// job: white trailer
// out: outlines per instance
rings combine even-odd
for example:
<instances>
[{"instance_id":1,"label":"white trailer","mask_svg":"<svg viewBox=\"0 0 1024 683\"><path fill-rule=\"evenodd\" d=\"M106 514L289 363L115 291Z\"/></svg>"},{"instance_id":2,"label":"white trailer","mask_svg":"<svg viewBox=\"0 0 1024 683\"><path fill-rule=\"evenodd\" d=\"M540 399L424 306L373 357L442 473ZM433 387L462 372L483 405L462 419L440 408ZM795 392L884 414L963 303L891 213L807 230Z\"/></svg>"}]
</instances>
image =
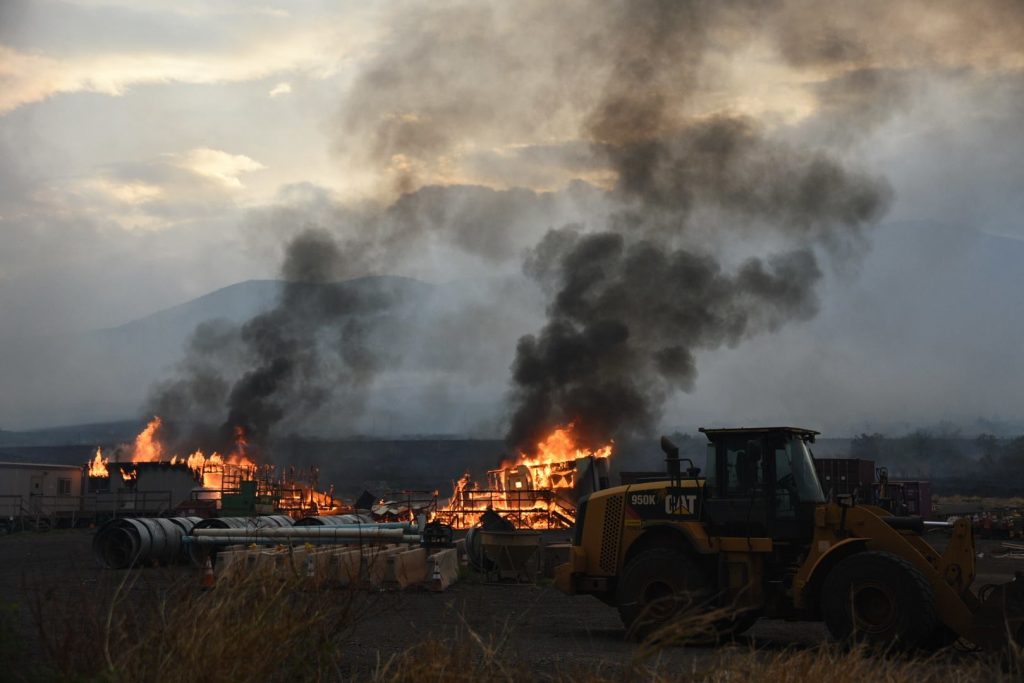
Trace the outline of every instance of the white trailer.
<instances>
[{"instance_id":1,"label":"white trailer","mask_svg":"<svg viewBox=\"0 0 1024 683\"><path fill-rule=\"evenodd\" d=\"M74 524L80 514L83 489L83 467L74 465L48 464L21 462L0 462L0 524L12 528L31 526L35 528L54 526L61 523Z\"/></svg>"}]
</instances>

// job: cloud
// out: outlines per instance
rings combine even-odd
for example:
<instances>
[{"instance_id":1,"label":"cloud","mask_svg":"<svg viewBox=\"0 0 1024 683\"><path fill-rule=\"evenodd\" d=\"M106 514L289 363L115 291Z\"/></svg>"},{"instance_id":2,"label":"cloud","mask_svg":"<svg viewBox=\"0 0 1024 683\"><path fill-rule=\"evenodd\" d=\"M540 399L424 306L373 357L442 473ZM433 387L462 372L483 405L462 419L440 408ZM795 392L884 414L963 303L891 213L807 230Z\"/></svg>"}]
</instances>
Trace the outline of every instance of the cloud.
<instances>
[{"instance_id":1,"label":"cloud","mask_svg":"<svg viewBox=\"0 0 1024 683\"><path fill-rule=\"evenodd\" d=\"M200 147L177 153L165 153L146 160L98 165L78 175L33 182L21 177L21 197L5 202L0 197L0 215L22 216L45 225L56 218L55 225L63 225L68 219L77 218L87 222L113 225L115 232L138 230L147 231L168 230L186 223L215 221L232 214L248 197L241 179L242 175L265 169L264 165L245 155ZM57 228L42 228L46 232L60 232Z\"/></svg>"},{"instance_id":2,"label":"cloud","mask_svg":"<svg viewBox=\"0 0 1024 683\"><path fill-rule=\"evenodd\" d=\"M315 25L272 17L272 26L260 26L247 32L232 28L232 18L224 17L221 25L196 27L205 37L196 45L188 45L190 32L179 26L166 37L154 32L153 45L135 44L129 41L109 46L100 41L89 43L79 35L71 51L58 44L42 50L35 46L17 47L0 36L0 115L62 93L91 92L118 97L134 86L165 83L216 84L263 79L277 74L298 72L314 78L326 78L336 73L355 47L370 39L368 32L358 28L357 22L326 21ZM281 88L284 83L273 88L279 94L287 91ZM49 36L43 36L51 42L58 42Z\"/></svg>"},{"instance_id":3,"label":"cloud","mask_svg":"<svg viewBox=\"0 0 1024 683\"><path fill-rule=\"evenodd\" d=\"M280 82L271 89L268 94L272 99L283 95L290 94L292 91L291 85L287 82Z\"/></svg>"},{"instance_id":4,"label":"cloud","mask_svg":"<svg viewBox=\"0 0 1024 683\"><path fill-rule=\"evenodd\" d=\"M600 184L609 167L575 153L593 104L602 97L607 74L618 74L620 81L638 83L655 73L661 102L638 102L639 86L610 104L627 121L633 107L661 111L663 118L645 123L664 134L695 118L738 114L752 116L768 128L784 128L815 120L824 133L815 142L839 148L910 105L926 80L949 70L999 75L1024 71L1024 5L998 2L864 2L839 7L803 0L766 3L752 1L672 8L673 3L564 3L520 2L512 12L500 4L473 2L420 3L391 8L386 30L352 81L336 121L336 150L346 163L379 178L378 191L399 194L428 184L481 183L503 188L518 182L536 189L552 189L580 177ZM570 153L532 165L520 150L556 150ZM615 37L622 31L648 32L655 44ZM615 134L616 117L608 115L595 138ZM683 40L659 42L672 30L684 36ZM589 175L580 176L580 163L589 166Z\"/></svg>"},{"instance_id":5,"label":"cloud","mask_svg":"<svg viewBox=\"0 0 1024 683\"><path fill-rule=\"evenodd\" d=\"M181 167L208 178L214 179L229 188L242 188L243 185L239 179L240 174L261 170L266 166L244 155L235 155L219 150L207 148L195 148L176 158Z\"/></svg>"},{"instance_id":6,"label":"cloud","mask_svg":"<svg viewBox=\"0 0 1024 683\"><path fill-rule=\"evenodd\" d=\"M165 194L164 189L157 185L144 182L118 182L106 177L96 177L85 182L84 186L92 189L101 194L105 195L114 201L124 204L133 205L145 204L162 198Z\"/></svg>"}]
</instances>

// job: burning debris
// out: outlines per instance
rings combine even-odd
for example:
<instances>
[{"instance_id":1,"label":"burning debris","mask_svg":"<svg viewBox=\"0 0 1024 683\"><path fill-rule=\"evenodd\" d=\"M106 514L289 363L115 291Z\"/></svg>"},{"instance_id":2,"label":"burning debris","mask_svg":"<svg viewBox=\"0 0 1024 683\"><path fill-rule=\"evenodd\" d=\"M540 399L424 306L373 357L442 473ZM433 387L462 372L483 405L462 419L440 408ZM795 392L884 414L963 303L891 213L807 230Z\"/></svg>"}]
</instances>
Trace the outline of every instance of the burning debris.
<instances>
[{"instance_id":1,"label":"burning debris","mask_svg":"<svg viewBox=\"0 0 1024 683\"><path fill-rule=\"evenodd\" d=\"M596 449L583 448L578 442L574 424L554 429L543 441L537 443L534 454L520 453L517 459L504 462L501 467L488 471L486 488L481 488L467 472L453 484L453 493L447 506L438 512L437 519L460 529L470 528L478 522L482 514L489 510L512 522L518 528L546 529L571 527L575 521L576 503L580 496L607 485L607 461L611 456L613 447L611 443Z\"/></svg>"},{"instance_id":2,"label":"burning debris","mask_svg":"<svg viewBox=\"0 0 1024 683\"><path fill-rule=\"evenodd\" d=\"M119 446L106 456L99 447L89 465L89 477L94 478L109 477L109 467L112 457L115 464L161 463L186 466L193 471L198 482L206 489L221 490L226 480L239 476L253 477L258 467L246 454L247 441L243 430L237 428L234 448L226 457L215 451L208 456L200 449L187 456L169 455L158 435L164 425L160 417L154 417L137 436L133 444ZM119 471L125 479L135 478L135 470L121 466Z\"/></svg>"},{"instance_id":3,"label":"burning debris","mask_svg":"<svg viewBox=\"0 0 1024 683\"><path fill-rule=\"evenodd\" d=\"M105 453L99 447L87 466L91 490L109 488L113 465L123 484L130 487L137 484L140 471L148 471L155 468L188 471L197 486L191 491L191 502L211 504L217 508L230 504L238 504L237 498L245 497L254 501L248 505L256 513L262 505L264 512L280 511L297 516L347 509L329 492L318 491L318 473L315 467L305 477L298 477L293 467L279 475L273 465L259 465L249 456L246 434L242 428L236 428L233 448L225 456L215 451L208 454L199 449L188 455L173 454L162 439L163 421L155 416L138 435L132 444L125 444Z\"/></svg>"}]
</instances>

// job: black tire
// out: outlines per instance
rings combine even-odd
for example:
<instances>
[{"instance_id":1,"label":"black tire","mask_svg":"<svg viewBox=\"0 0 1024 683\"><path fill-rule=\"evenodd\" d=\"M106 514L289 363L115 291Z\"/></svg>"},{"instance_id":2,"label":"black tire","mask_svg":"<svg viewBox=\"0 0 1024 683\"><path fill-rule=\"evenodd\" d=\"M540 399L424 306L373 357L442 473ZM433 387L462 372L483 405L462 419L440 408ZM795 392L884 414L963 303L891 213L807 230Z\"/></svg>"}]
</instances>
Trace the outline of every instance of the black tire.
<instances>
[{"instance_id":1,"label":"black tire","mask_svg":"<svg viewBox=\"0 0 1024 683\"><path fill-rule=\"evenodd\" d=\"M719 633L722 638L737 638L754 626L761 617L761 612L758 610L749 610L741 613L737 616L719 625L718 629Z\"/></svg>"},{"instance_id":2,"label":"black tire","mask_svg":"<svg viewBox=\"0 0 1024 683\"><path fill-rule=\"evenodd\" d=\"M618 582L616 599L621 619L626 627L628 636L638 639L644 638L673 618L682 608L699 603L706 596L707 582L697 566L685 553L672 548L660 547L643 551L629 561Z\"/></svg>"},{"instance_id":3,"label":"black tire","mask_svg":"<svg viewBox=\"0 0 1024 683\"><path fill-rule=\"evenodd\" d=\"M960 637L957 633L941 622L939 622L923 644L922 648L930 651L939 650L949 647L955 644Z\"/></svg>"},{"instance_id":4,"label":"black tire","mask_svg":"<svg viewBox=\"0 0 1024 683\"><path fill-rule=\"evenodd\" d=\"M826 626L834 638L845 643L863 643L873 647L909 650L925 645L938 625L933 590L923 575L907 561L887 552L861 552L840 561L826 577L822 588L821 609Z\"/></svg>"}]
</instances>

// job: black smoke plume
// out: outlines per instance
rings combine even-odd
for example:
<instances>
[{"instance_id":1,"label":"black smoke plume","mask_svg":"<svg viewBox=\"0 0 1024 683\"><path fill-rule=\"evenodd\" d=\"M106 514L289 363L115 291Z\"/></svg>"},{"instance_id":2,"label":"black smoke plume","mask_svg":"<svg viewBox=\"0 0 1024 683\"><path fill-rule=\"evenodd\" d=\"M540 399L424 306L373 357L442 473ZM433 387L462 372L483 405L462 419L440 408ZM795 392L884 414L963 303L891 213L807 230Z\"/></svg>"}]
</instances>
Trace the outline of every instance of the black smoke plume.
<instances>
[{"instance_id":1,"label":"black smoke plume","mask_svg":"<svg viewBox=\"0 0 1024 683\"><path fill-rule=\"evenodd\" d=\"M151 400L151 409L166 418L169 438L187 447L192 444L229 448L237 428L242 430L257 449L267 441L274 426L287 418L313 414L337 391L368 384L379 366L379 356L368 341L375 324L402 296L388 287L359 287L337 282L350 268L347 255L328 231L312 229L299 234L288 245L281 273L284 281L277 306L238 326L222 322L200 325L193 336L178 378L157 388ZM215 415L227 415L218 425Z\"/></svg>"},{"instance_id":2,"label":"black smoke plume","mask_svg":"<svg viewBox=\"0 0 1024 683\"><path fill-rule=\"evenodd\" d=\"M585 445L598 446L615 437L652 428L660 416L662 403L672 391L694 389L698 351L737 344L752 335L775 330L788 321L811 318L819 307L814 287L822 277L816 247L838 256L884 213L890 195L886 183L849 168L820 151L799 149L767 138L752 120L728 115L689 119L668 104L680 96L665 85L698 62L706 36L701 3L647 2L623 12L621 32L607 47L620 52L601 99L586 120L584 135L616 174L612 210L605 225L593 231L552 231L533 251L525 270L550 292L547 322L537 334L521 337L513 365L512 414L506 440L511 448L528 450L556 425L572 422ZM758 254L730 267L710 249L702 249L694 233L710 234L727 251L748 238L767 245Z\"/></svg>"}]
</instances>

